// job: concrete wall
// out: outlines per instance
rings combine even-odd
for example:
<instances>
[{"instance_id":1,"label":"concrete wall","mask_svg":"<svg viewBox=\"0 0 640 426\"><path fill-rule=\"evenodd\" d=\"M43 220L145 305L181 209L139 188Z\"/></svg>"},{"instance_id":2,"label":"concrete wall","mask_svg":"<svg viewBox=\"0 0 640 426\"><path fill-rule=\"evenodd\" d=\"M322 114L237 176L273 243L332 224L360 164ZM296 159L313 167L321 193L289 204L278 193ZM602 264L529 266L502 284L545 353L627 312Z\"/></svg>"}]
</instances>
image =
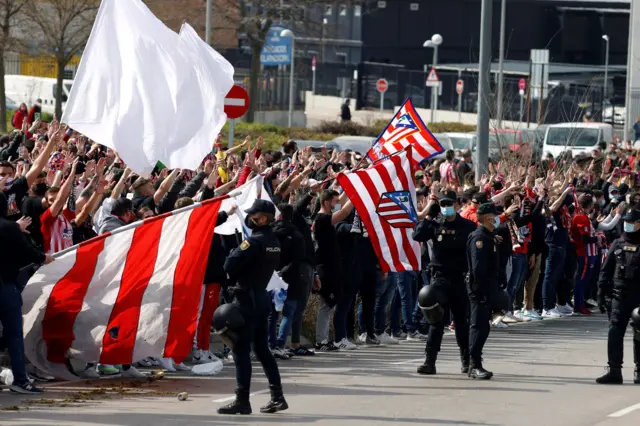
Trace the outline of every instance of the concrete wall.
<instances>
[{"instance_id":1,"label":"concrete wall","mask_svg":"<svg viewBox=\"0 0 640 426\"><path fill-rule=\"evenodd\" d=\"M277 125L277 126L286 127L288 126L288 111L255 111L255 122ZM293 118L293 127L306 127L307 125L306 115L304 111L294 111Z\"/></svg>"},{"instance_id":2,"label":"concrete wall","mask_svg":"<svg viewBox=\"0 0 640 426\"><path fill-rule=\"evenodd\" d=\"M322 121L329 121L336 120L340 111L340 107L344 101L344 98L325 96L313 95L312 92L306 92L306 100L305 113L307 116L307 123L310 128ZM354 111L355 99L351 99L350 103L352 110L352 120L364 125L369 125L374 121L379 119L390 120L395 112L388 110L384 110L381 114L379 110L371 111ZM477 125L477 114L471 113L463 113L459 114L457 111L437 110L434 118L434 122L460 122L466 124ZM431 109L425 109L417 108L418 113L426 124L431 121ZM505 128L519 128L526 127L526 123L521 124L517 122L507 121L502 121ZM497 123L493 119L490 126L493 128L497 127ZM535 128L538 124L531 123L530 128ZM396 105L395 110L400 108Z\"/></svg>"}]
</instances>

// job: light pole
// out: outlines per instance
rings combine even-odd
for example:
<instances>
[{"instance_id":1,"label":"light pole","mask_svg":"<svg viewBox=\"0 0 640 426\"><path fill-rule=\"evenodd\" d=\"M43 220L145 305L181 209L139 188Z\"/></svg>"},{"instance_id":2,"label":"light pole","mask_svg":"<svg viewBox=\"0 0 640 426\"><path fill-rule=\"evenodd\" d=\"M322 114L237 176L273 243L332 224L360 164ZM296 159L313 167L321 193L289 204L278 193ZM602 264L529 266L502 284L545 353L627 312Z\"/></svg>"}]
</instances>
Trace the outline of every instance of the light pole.
<instances>
[{"instance_id":1,"label":"light pole","mask_svg":"<svg viewBox=\"0 0 640 426\"><path fill-rule=\"evenodd\" d=\"M609 36L605 34L601 37L605 42L605 62L604 81L603 102L606 98L607 100L608 90L608 78L609 56L609 45L610 41ZM613 113L612 116L613 118Z\"/></svg>"},{"instance_id":2,"label":"light pole","mask_svg":"<svg viewBox=\"0 0 640 426\"><path fill-rule=\"evenodd\" d=\"M321 39L321 52L322 58L320 62L325 63L325 36L325 28L328 22L327 18L323 18L322 28Z\"/></svg>"},{"instance_id":3,"label":"light pole","mask_svg":"<svg viewBox=\"0 0 640 426\"><path fill-rule=\"evenodd\" d=\"M212 31L212 22L211 24L212 16L212 1L214 0L207 0L206 7L206 25L205 42L209 45L211 45Z\"/></svg>"},{"instance_id":4,"label":"light pole","mask_svg":"<svg viewBox=\"0 0 640 426\"><path fill-rule=\"evenodd\" d=\"M423 47L430 48L434 49L433 55L432 68L435 69L437 65L438 61L438 49L443 41L443 37L439 34L434 34L431 38L423 43ZM439 86L434 86L436 87L432 87L430 108L431 110L431 123L435 122L435 112L438 106L438 100Z\"/></svg>"},{"instance_id":5,"label":"light pole","mask_svg":"<svg viewBox=\"0 0 640 426\"><path fill-rule=\"evenodd\" d=\"M293 124L293 112L294 90L294 74L295 52L295 39L294 35L292 31L288 29L283 29L280 34L280 37L287 38L285 37L291 38L291 56L290 71L289 94L289 103L288 126L291 128Z\"/></svg>"},{"instance_id":6,"label":"light pole","mask_svg":"<svg viewBox=\"0 0 640 426\"><path fill-rule=\"evenodd\" d=\"M504 50L505 46L505 37L506 15L506 0L502 0L501 5L500 37L499 44L499 61L498 82L498 86L496 103L496 107L498 126L500 129L502 126L503 115L504 81L504 58L505 54Z\"/></svg>"},{"instance_id":7,"label":"light pole","mask_svg":"<svg viewBox=\"0 0 640 426\"><path fill-rule=\"evenodd\" d=\"M477 141L475 172L476 176L476 183L479 182L482 174L487 173L488 169L489 131L490 118L489 111L490 87L491 61L491 39L492 17L492 0L482 0L481 5L481 22L479 62L478 89Z\"/></svg>"}]
</instances>

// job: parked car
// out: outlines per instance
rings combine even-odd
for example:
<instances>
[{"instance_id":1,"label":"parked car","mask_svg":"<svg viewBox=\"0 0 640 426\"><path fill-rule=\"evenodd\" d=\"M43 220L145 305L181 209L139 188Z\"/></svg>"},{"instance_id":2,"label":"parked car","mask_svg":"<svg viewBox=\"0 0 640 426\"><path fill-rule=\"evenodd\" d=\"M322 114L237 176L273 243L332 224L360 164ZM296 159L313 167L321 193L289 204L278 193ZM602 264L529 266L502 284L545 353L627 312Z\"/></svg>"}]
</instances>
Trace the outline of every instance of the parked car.
<instances>
[{"instance_id":1,"label":"parked car","mask_svg":"<svg viewBox=\"0 0 640 426\"><path fill-rule=\"evenodd\" d=\"M304 140L297 140L293 140L297 145L299 149L303 149L306 147L310 146L313 152L320 152L323 147L325 147L330 150L340 150L338 146L331 141Z\"/></svg>"},{"instance_id":2,"label":"parked car","mask_svg":"<svg viewBox=\"0 0 640 426\"><path fill-rule=\"evenodd\" d=\"M600 142L604 142L609 143L613 141L614 133L613 127L609 124L605 123L578 123L575 122L571 123L563 123L548 126L545 136L544 145L543 149L545 153L550 153L555 157L564 151L571 151L573 155L594 150Z\"/></svg>"},{"instance_id":3,"label":"parked car","mask_svg":"<svg viewBox=\"0 0 640 426\"><path fill-rule=\"evenodd\" d=\"M338 136L330 142L337 146L340 151L353 150L351 151L357 152L364 155L368 152L376 138L372 137L364 136Z\"/></svg>"},{"instance_id":4,"label":"parked car","mask_svg":"<svg viewBox=\"0 0 640 426\"><path fill-rule=\"evenodd\" d=\"M525 156L532 156L534 151L534 146L536 145L537 137L535 130L531 130L525 129L521 130L509 129L491 129L489 136L489 156L493 158L499 158L504 152L516 152Z\"/></svg>"}]
</instances>

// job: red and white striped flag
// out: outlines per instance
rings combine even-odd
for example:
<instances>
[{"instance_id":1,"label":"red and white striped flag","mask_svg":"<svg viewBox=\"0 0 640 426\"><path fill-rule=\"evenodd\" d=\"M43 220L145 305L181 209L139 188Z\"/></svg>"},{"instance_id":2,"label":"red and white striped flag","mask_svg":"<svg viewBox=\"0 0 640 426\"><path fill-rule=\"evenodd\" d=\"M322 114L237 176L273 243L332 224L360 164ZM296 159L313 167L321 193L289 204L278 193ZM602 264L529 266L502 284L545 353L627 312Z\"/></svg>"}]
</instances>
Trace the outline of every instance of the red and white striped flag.
<instances>
[{"instance_id":1,"label":"red and white striped flag","mask_svg":"<svg viewBox=\"0 0 640 426\"><path fill-rule=\"evenodd\" d=\"M394 117L380 135L371 148L368 153L369 158L374 162L405 149L408 145L413 147L412 161L416 164L420 164L425 160L444 151L442 146L428 129L412 104L411 98L408 98L396 113Z\"/></svg>"},{"instance_id":2,"label":"red and white striped flag","mask_svg":"<svg viewBox=\"0 0 640 426\"><path fill-rule=\"evenodd\" d=\"M200 295L217 217L222 197L128 226L88 241L65 252L52 263L41 267L29 281L23 293L25 349L28 358L36 367L59 378L78 379L65 368L67 358L110 364L129 364L148 357L173 357L178 363L186 358L191 350L197 323Z\"/></svg>"},{"instance_id":3,"label":"red and white striped flag","mask_svg":"<svg viewBox=\"0 0 640 426\"><path fill-rule=\"evenodd\" d=\"M416 209L416 192L411 173L411 148L365 169L337 176L338 181L354 205L366 228L383 272L420 271L420 245L412 239L413 229L418 221Z\"/></svg>"}]
</instances>

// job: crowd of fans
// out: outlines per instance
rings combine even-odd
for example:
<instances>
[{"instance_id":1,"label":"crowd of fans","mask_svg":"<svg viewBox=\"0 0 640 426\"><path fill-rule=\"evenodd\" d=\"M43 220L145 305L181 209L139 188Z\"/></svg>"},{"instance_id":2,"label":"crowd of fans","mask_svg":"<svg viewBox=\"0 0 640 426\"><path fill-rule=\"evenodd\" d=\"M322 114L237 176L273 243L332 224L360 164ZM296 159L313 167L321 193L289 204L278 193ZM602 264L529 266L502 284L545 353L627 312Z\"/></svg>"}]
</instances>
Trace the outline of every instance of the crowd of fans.
<instances>
[{"instance_id":1,"label":"crowd of fans","mask_svg":"<svg viewBox=\"0 0 640 426\"><path fill-rule=\"evenodd\" d=\"M21 230L25 250L32 250L39 263L50 262L53 254L121 226L229 192L259 174L264 175L265 187L280 212L273 227L282 247L280 275L290 287L281 313L274 309L269 321L269 342L277 359L314 355L318 352L356 349L358 344L395 344L402 339L424 341L429 327L417 306L415 297L422 286L429 284L429 244L422 246L422 271L382 274L367 231L337 181L336 174L362 165L362 153L322 149L299 149L294 141L284 142L280 150L265 150L260 136L253 144L250 138L229 149L218 140L198 171L168 170L160 163L148 179L133 174L115 152L53 122L48 124L25 112L20 130L0 137L0 213L3 229ZM556 159L550 156L536 159L511 154L491 163L490 172L476 183L471 152L447 151L443 159L431 160L415 171L418 219L434 220L456 213L474 222L477 206L493 200L505 218L497 231L502 284L511 297L511 310L494 314L494 327L506 327L511 323L575 315L590 315L596 301L598 271L610 243L623 232L621 217L626 206L640 202L640 192L635 191L640 163L630 144L611 143L573 158L569 150ZM231 284L223 269L224 257L239 244L237 236L214 236L204 283L205 296L192 359L195 364L217 360L210 350L209 332L212 314L218 303L224 303L225 289ZM1 263L0 280L24 286L23 266L13 247L5 247L0 257L16 261ZM313 294L319 299L314 348L301 345L302 317ZM82 374L89 378L120 373L133 378L142 375L134 366L88 365ZM142 367L161 366L169 370L189 370L188 366L165 359L150 358L137 362ZM453 208L437 204L442 193L454 200ZM15 381L26 391L38 392L35 386L21 383L18 373ZM220 212L217 224L224 222L230 212ZM6 317L1 317L8 347Z\"/></svg>"}]
</instances>

